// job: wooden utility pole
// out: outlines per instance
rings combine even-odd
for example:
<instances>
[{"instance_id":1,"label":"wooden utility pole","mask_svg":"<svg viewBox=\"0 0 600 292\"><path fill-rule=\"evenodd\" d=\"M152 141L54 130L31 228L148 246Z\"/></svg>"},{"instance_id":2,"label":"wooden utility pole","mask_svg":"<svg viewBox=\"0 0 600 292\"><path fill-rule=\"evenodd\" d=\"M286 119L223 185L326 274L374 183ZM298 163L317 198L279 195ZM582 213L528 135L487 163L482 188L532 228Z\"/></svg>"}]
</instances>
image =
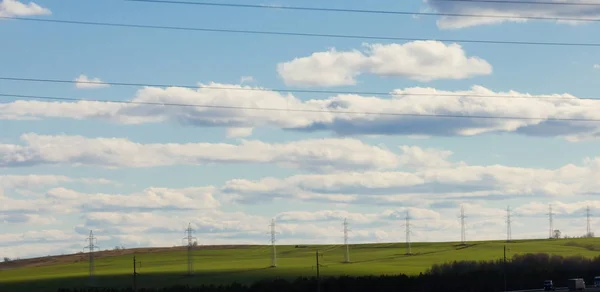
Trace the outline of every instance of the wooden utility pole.
<instances>
[{"instance_id":1,"label":"wooden utility pole","mask_svg":"<svg viewBox=\"0 0 600 292\"><path fill-rule=\"evenodd\" d=\"M320 272L319 267L320 269L319 262L319 252L317 249L316 254L316 262L317 280L317 292L320 292Z\"/></svg>"},{"instance_id":2,"label":"wooden utility pole","mask_svg":"<svg viewBox=\"0 0 600 292\"><path fill-rule=\"evenodd\" d=\"M504 277L503 276L504 280L504 291L507 291L507 284L506 275L507 277L506 272L506 245L504 245L504 273L503 271Z\"/></svg>"},{"instance_id":3,"label":"wooden utility pole","mask_svg":"<svg viewBox=\"0 0 600 292\"><path fill-rule=\"evenodd\" d=\"M142 262L137 262L135 256L133 256L133 288L134 292L138 291L137 290L137 274L138 276L137 269L137 264Z\"/></svg>"}]
</instances>

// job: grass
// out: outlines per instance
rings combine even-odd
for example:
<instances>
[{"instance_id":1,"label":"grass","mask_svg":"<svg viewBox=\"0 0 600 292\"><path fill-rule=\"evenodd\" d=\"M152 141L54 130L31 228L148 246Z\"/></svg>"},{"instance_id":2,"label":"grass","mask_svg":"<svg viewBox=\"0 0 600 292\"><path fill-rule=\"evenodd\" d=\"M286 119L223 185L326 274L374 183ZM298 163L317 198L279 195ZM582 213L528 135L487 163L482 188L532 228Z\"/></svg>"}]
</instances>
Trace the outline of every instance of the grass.
<instances>
[{"instance_id":1,"label":"grass","mask_svg":"<svg viewBox=\"0 0 600 292\"><path fill-rule=\"evenodd\" d=\"M234 282L247 283L262 279L275 278L295 278L299 276L312 276L316 275L315 264L315 252L318 248L322 254L319 260L321 265L320 272L322 276L353 275L351 276L370 275L418 274L424 272L434 264L465 260L493 260L503 258L503 241L490 241L486 242L469 242L467 246L461 246L456 243L412 243L412 256L405 255L405 245L396 243L388 244L350 245L351 264L342 263L344 256L344 247L333 245L311 246L300 248L292 246L277 246L278 267L270 268L270 246L254 246L211 248L200 247L193 252L195 277L186 277L187 265L187 254L185 250L167 249L135 252L136 259L141 263L138 268L138 287L161 287L179 284L226 284ZM32 263L3 270L0 264L0 291L54 291L58 288L85 287L88 283L89 263L86 254L42 259ZM537 240L516 241L507 245L507 257L517 254L536 253L540 252L565 256L573 256L596 257L600 248L600 238L583 239ZM132 285L133 259L134 251L129 250L127 255L98 254L95 263L96 285L104 287L127 287Z\"/></svg>"}]
</instances>

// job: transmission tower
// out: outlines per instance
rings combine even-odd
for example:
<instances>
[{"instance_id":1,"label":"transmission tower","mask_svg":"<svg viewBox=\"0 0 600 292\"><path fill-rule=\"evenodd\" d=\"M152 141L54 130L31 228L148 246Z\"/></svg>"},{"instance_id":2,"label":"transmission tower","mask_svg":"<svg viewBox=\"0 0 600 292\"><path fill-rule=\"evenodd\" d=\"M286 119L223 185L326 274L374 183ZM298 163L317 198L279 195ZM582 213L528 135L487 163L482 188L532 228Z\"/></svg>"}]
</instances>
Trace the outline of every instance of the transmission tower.
<instances>
[{"instance_id":1,"label":"transmission tower","mask_svg":"<svg viewBox=\"0 0 600 292\"><path fill-rule=\"evenodd\" d=\"M507 206L506 212L507 212L506 218L507 228L507 242L510 242L512 238L511 231L511 217L510 206Z\"/></svg>"},{"instance_id":2,"label":"transmission tower","mask_svg":"<svg viewBox=\"0 0 600 292\"><path fill-rule=\"evenodd\" d=\"M90 234L86 240L88 243L88 245L84 247L84 250L87 249L89 250L89 278L90 284L93 284L94 280L95 272L94 251L94 250L99 247L94 244L97 242L96 236L95 238L92 230L90 230Z\"/></svg>"},{"instance_id":3,"label":"transmission tower","mask_svg":"<svg viewBox=\"0 0 600 292\"><path fill-rule=\"evenodd\" d=\"M549 217L549 239L552 239L553 237L553 218L554 214L552 210L552 206L553 205L549 204L549 213L547 214Z\"/></svg>"},{"instance_id":4,"label":"transmission tower","mask_svg":"<svg viewBox=\"0 0 600 292\"><path fill-rule=\"evenodd\" d=\"M464 206L461 205L461 213L459 217L460 217L461 221L461 245L465 245L466 243L465 226L465 221L464 221L466 217L464 213Z\"/></svg>"},{"instance_id":5,"label":"transmission tower","mask_svg":"<svg viewBox=\"0 0 600 292\"><path fill-rule=\"evenodd\" d=\"M346 249L345 252L345 256L344 261L345 263L349 263L350 261L349 251L348 236L348 232L349 232L347 219L345 217L343 225L344 227L344 244Z\"/></svg>"},{"instance_id":6,"label":"transmission tower","mask_svg":"<svg viewBox=\"0 0 600 292\"><path fill-rule=\"evenodd\" d=\"M587 229L586 237L592 237L592 235L590 225L590 219L591 215L590 212L590 208L588 205L586 208Z\"/></svg>"},{"instance_id":7,"label":"transmission tower","mask_svg":"<svg viewBox=\"0 0 600 292\"><path fill-rule=\"evenodd\" d=\"M275 267L277 266L276 249L276 230L275 219L272 219L270 226L271 230L270 229L271 239L272 250L271 261L271 267Z\"/></svg>"},{"instance_id":8,"label":"transmission tower","mask_svg":"<svg viewBox=\"0 0 600 292\"><path fill-rule=\"evenodd\" d=\"M191 222L190 224L189 222L188 227L185 231L187 235L187 236L183 238L183 240L187 240L187 252L188 264L187 262L188 270L188 274L189 276L193 275L194 270L193 267L193 252L194 240L196 240L196 237L193 237L193 233L194 231L191 227Z\"/></svg>"},{"instance_id":9,"label":"transmission tower","mask_svg":"<svg viewBox=\"0 0 600 292\"><path fill-rule=\"evenodd\" d=\"M410 226L410 219L409 212L407 209L406 214L405 221L406 221L405 225L406 229L406 254L409 255L411 254L411 250L410 233L411 233Z\"/></svg>"}]
</instances>

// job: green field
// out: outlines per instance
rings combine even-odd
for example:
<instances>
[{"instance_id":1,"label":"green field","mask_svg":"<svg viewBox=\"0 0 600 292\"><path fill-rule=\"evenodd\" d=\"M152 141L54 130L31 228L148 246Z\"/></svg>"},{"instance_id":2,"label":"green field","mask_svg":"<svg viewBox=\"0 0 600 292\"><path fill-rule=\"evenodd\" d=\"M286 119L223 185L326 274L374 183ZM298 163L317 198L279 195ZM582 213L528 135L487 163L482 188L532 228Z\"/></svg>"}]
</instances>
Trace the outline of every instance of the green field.
<instances>
[{"instance_id":1,"label":"green field","mask_svg":"<svg viewBox=\"0 0 600 292\"><path fill-rule=\"evenodd\" d=\"M464 260L494 260L503 258L504 241L470 242L466 247L453 243L412 243L412 256L405 255L405 243L384 244L350 245L350 264L342 263L344 256L344 247L339 245L310 246L302 248L291 246L277 246L278 264L277 268L269 268L271 249L267 246L260 246L213 249L204 249L200 247L193 253L195 277L186 277L187 265L187 252L179 250L136 254L136 259L141 262L138 271L138 287L170 286L176 284L216 284L236 282L247 283L266 278L294 278L300 276L314 276L316 272L315 252L318 248L322 255L320 259L320 271L322 276L347 275L370 275L417 274L425 271L434 264ZM88 284L89 263L84 253L77 262L71 258L70 262L40 263L34 267L7 269L0 271L0 291L25 291L32 288L38 291L54 291L59 287L82 287ZM517 254L534 253L546 253L567 256L581 255L587 257L594 257L600 254L600 238L584 239L536 240L517 241L507 244L507 257ZM133 254L117 256L106 256L95 259L96 285L104 287L126 287L132 285Z\"/></svg>"}]
</instances>

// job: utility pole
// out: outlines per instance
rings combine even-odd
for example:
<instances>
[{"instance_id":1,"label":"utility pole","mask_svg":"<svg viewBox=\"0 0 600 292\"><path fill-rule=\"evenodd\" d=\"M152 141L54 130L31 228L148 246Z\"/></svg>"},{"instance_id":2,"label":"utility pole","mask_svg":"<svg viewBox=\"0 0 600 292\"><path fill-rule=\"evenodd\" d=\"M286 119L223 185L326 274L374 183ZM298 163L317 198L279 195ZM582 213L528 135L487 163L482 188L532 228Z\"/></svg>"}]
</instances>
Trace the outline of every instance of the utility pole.
<instances>
[{"instance_id":1,"label":"utility pole","mask_svg":"<svg viewBox=\"0 0 600 292\"><path fill-rule=\"evenodd\" d=\"M276 248L276 230L275 219L272 219L270 226L271 230L270 232L271 236L272 253L271 258L271 267L277 267Z\"/></svg>"},{"instance_id":2,"label":"utility pole","mask_svg":"<svg viewBox=\"0 0 600 292\"><path fill-rule=\"evenodd\" d=\"M407 209L406 214L405 221L407 222L405 223L406 229L406 254L409 255L411 254L411 249L410 234L411 230L410 229L410 219L409 212Z\"/></svg>"},{"instance_id":3,"label":"utility pole","mask_svg":"<svg viewBox=\"0 0 600 292\"><path fill-rule=\"evenodd\" d=\"M553 237L553 216L554 214L552 210L552 206L553 205L549 204L549 214L548 212L549 220L549 239L552 239Z\"/></svg>"},{"instance_id":4,"label":"utility pole","mask_svg":"<svg viewBox=\"0 0 600 292\"><path fill-rule=\"evenodd\" d=\"M349 263L350 261L349 251L348 236L348 232L349 232L347 219L345 217L344 221L343 226L344 224L344 244L346 249L345 252L345 256L344 261L345 263Z\"/></svg>"},{"instance_id":5,"label":"utility pole","mask_svg":"<svg viewBox=\"0 0 600 292\"><path fill-rule=\"evenodd\" d=\"M464 206L461 205L461 212L460 216L461 222L461 245L465 245L466 243L465 226L465 221L464 221L466 217L464 213Z\"/></svg>"},{"instance_id":6,"label":"utility pole","mask_svg":"<svg viewBox=\"0 0 600 292\"><path fill-rule=\"evenodd\" d=\"M506 264L506 245L504 245L504 261L503 259L504 264L503 266L504 270L503 274L504 282L504 291L507 291L507 285Z\"/></svg>"},{"instance_id":7,"label":"utility pole","mask_svg":"<svg viewBox=\"0 0 600 292\"><path fill-rule=\"evenodd\" d=\"M590 212L590 208L588 205L586 208L587 225L587 232L586 236L588 237L592 237L592 235L590 225L590 216L591 218Z\"/></svg>"},{"instance_id":8,"label":"utility pole","mask_svg":"<svg viewBox=\"0 0 600 292\"><path fill-rule=\"evenodd\" d=\"M317 292L320 292L320 273L319 256L319 252L317 249L316 254L316 262L317 280Z\"/></svg>"},{"instance_id":9,"label":"utility pole","mask_svg":"<svg viewBox=\"0 0 600 292\"><path fill-rule=\"evenodd\" d=\"M507 212L506 218L507 228L507 242L510 242L512 238L511 231L511 219L510 206L507 206L506 212Z\"/></svg>"},{"instance_id":10,"label":"utility pole","mask_svg":"<svg viewBox=\"0 0 600 292\"><path fill-rule=\"evenodd\" d=\"M93 285L94 283L95 270L94 253L95 248L99 247L95 245L96 239L93 234L93 232L91 229L90 232L88 239L87 237L88 245L83 248L89 250L89 279L90 285Z\"/></svg>"},{"instance_id":11,"label":"utility pole","mask_svg":"<svg viewBox=\"0 0 600 292\"><path fill-rule=\"evenodd\" d=\"M141 262L136 261L136 257L134 254L133 259L133 291L136 292L137 292L137 274L138 276L137 269L137 264L139 263L141 267Z\"/></svg>"},{"instance_id":12,"label":"utility pole","mask_svg":"<svg viewBox=\"0 0 600 292\"><path fill-rule=\"evenodd\" d=\"M192 236L194 231L191 227L191 223L189 223L187 229L185 230L187 234L187 236L183 238L183 240L187 240L187 252L188 264L187 262L188 270L188 276L194 275L193 274L193 240L197 239L196 238Z\"/></svg>"}]
</instances>

